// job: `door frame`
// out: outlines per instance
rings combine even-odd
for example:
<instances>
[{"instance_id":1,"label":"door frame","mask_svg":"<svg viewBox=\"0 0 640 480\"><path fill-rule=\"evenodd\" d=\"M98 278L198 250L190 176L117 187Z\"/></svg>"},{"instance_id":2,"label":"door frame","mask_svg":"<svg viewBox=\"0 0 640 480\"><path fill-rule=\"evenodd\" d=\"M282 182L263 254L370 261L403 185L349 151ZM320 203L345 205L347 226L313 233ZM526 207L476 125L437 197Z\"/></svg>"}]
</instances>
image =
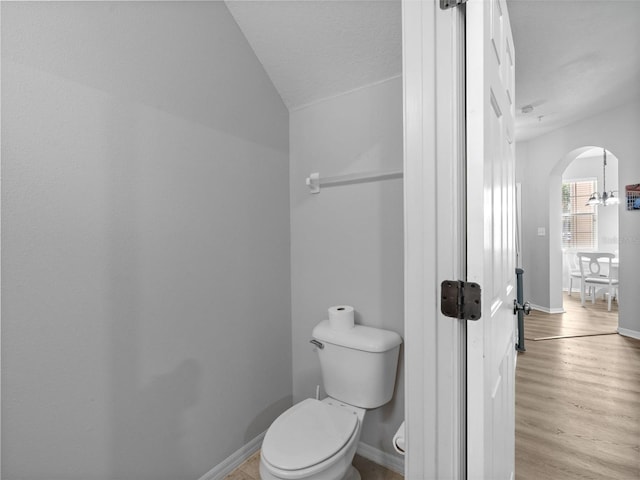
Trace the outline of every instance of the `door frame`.
<instances>
[{"instance_id":1,"label":"door frame","mask_svg":"<svg viewBox=\"0 0 640 480\"><path fill-rule=\"evenodd\" d=\"M402 0L404 139L405 291L405 408L407 451L405 463L405 479L465 478L466 474L466 357L466 321L445 317L440 311L440 282L446 279L466 279L465 206L466 180L465 176L464 59L464 7L441 10L438 1Z\"/></svg>"}]
</instances>

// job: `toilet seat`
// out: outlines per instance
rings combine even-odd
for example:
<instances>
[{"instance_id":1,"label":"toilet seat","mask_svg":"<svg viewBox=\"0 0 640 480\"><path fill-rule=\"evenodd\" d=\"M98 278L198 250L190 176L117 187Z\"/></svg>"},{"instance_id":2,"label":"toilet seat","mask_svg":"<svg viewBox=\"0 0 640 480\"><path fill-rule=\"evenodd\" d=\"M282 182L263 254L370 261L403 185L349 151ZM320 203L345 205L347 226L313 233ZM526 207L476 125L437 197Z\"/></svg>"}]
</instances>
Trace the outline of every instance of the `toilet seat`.
<instances>
[{"instance_id":1,"label":"toilet seat","mask_svg":"<svg viewBox=\"0 0 640 480\"><path fill-rule=\"evenodd\" d=\"M269 464L278 469L286 471L293 471L305 469L321 463L330 458L346 446L358 427L358 418L355 412L333 406L324 402L313 399L307 399L290 408L277 418L266 433L262 446L262 455Z\"/></svg>"}]
</instances>

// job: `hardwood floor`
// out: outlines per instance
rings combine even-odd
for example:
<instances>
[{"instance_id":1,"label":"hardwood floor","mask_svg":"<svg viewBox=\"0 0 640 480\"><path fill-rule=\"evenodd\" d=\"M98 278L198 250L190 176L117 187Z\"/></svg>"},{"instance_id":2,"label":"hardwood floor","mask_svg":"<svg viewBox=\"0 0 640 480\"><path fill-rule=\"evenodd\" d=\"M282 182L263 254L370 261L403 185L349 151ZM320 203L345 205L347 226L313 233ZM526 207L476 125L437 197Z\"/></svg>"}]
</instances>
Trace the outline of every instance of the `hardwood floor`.
<instances>
[{"instance_id":1,"label":"hardwood floor","mask_svg":"<svg viewBox=\"0 0 640 480\"><path fill-rule=\"evenodd\" d=\"M353 463L355 467L360 473L363 480L403 480L404 476L379 465L374 462L356 454ZM231 473L225 477L225 480L260 480L259 470L260 456L260 452L258 451Z\"/></svg>"},{"instance_id":2,"label":"hardwood floor","mask_svg":"<svg viewBox=\"0 0 640 480\"><path fill-rule=\"evenodd\" d=\"M582 308L579 293L575 293L571 296L564 295L563 307L567 313L561 314L548 314L533 310L530 315L525 318L525 340L532 340L554 336L585 335L607 333L615 333L618 325L618 302L612 302L612 312L607 312L607 302L600 297L592 304L590 298Z\"/></svg>"},{"instance_id":3,"label":"hardwood floor","mask_svg":"<svg viewBox=\"0 0 640 480\"><path fill-rule=\"evenodd\" d=\"M534 311L525 321L526 352L519 354L516 371L516 476L517 480L570 479L640 479L640 341L614 334L550 339L534 341L530 339L567 335L582 335L614 331L617 324L617 312L609 313L597 303L595 307L588 303L586 308L580 307L579 299L569 297L565 303L566 315L549 315Z\"/></svg>"}]
</instances>

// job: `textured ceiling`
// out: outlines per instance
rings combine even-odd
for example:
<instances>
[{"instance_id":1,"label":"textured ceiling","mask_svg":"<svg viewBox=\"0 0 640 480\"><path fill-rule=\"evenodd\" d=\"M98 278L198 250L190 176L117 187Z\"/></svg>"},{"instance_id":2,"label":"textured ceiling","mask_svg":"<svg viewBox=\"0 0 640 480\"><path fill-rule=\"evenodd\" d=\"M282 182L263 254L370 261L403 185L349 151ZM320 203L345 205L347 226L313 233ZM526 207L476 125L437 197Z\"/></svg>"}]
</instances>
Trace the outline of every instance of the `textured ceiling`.
<instances>
[{"instance_id":1,"label":"textured ceiling","mask_svg":"<svg viewBox=\"0 0 640 480\"><path fill-rule=\"evenodd\" d=\"M553 0L507 0L512 26L516 55L516 133L518 140L526 140L594 114L620 105L633 99L640 98L640 0ZM531 113L523 114L521 108L530 104L535 108Z\"/></svg>"},{"instance_id":2,"label":"textured ceiling","mask_svg":"<svg viewBox=\"0 0 640 480\"><path fill-rule=\"evenodd\" d=\"M280 1L227 1L227 6L289 109L294 109L309 103L389 78L401 74L401 0L345 1L316 1L312 0Z\"/></svg>"},{"instance_id":3,"label":"textured ceiling","mask_svg":"<svg viewBox=\"0 0 640 480\"><path fill-rule=\"evenodd\" d=\"M640 0L507 0L513 30L516 53L516 135L519 140L526 140L586 117L640 97ZM342 0L247 1L227 0L228 7L288 108L292 109L401 74L401 0ZM526 104L535 107L531 113L524 114L520 111Z\"/></svg>"}]
</instances>

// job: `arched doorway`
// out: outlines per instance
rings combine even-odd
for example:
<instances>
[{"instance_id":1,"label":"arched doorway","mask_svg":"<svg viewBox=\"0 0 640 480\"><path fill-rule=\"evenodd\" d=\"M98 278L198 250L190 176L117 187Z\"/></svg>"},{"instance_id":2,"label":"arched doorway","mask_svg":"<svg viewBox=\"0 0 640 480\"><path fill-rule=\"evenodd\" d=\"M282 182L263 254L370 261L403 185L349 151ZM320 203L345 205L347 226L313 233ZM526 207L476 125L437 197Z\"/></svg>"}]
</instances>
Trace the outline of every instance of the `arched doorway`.
<instances>
[{"instance_id":1,"label":"arched doorway","mask_svg":"<svg viewBox=\"0 0 640 480\"><path fill-rule=\"evenodd\" d=\"M576 252L581 251L604 252L613 254L618 258L619 244L619 205L586 205L592 194L596 192L610 191L614 192L615 197L620 198L618 179L618 158L610 151L598 146L585 146L571 151L560 160L552 172L550 207L550 230L549 243L551 255L559 251L561 261L555 269L550 269L550 284L556 286L555 295L565 296L562 300L563 307L566 311L567 293L579 296L580 278L571 278L571 270L579 268L575 263ZM569 304L575 306L575 300L570 300Z\"/></svg>"}]
</instances>

